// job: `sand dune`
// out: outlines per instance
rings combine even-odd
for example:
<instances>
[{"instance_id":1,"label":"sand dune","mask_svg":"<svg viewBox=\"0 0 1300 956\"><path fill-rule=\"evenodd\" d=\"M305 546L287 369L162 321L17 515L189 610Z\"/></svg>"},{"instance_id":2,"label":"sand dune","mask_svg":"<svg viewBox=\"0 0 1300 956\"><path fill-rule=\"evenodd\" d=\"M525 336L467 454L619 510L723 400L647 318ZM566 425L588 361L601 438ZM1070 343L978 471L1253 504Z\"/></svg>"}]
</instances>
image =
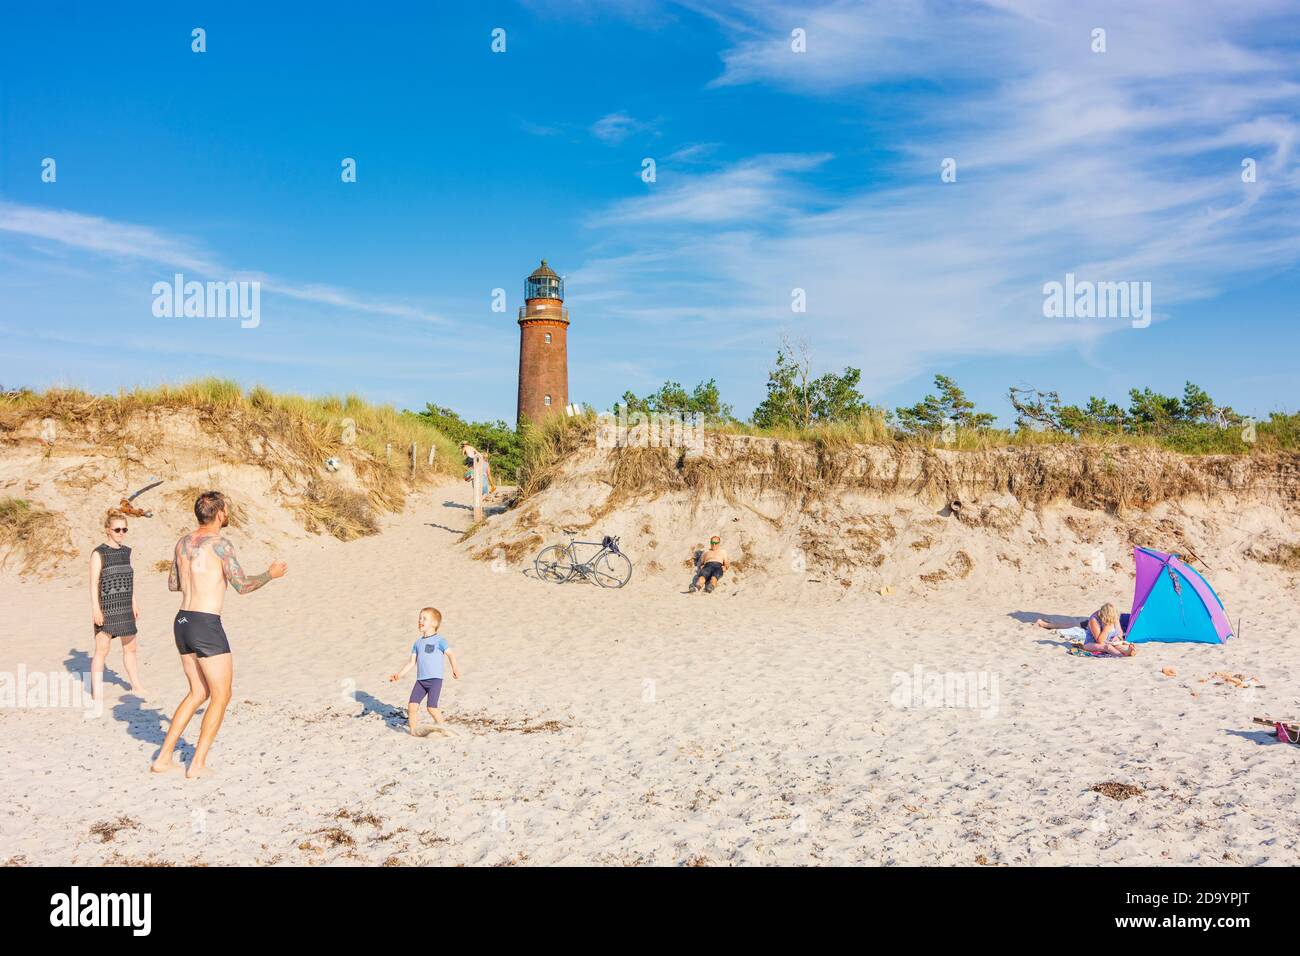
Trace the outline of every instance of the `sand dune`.
<instances>
[{"instance_id":1,"label":"sand dune","mask_svg":"<svg viewBox=\"0 0 1300 956\"><path fill-rule=\"evenodd\" d=\"M524 562L475 560L504 518L462 545L464 485L456 483L412 496L403 515L384 517L381 535L348 543L297 534L235 534L247 568L285 557L290 575L253 596L229 595L225 618L235 651L235 699L210 761L219 776L194 782L146 772L184 685L169 631L176 601L152 563L168 551L181 514L132 521L148 701L124 689L115 648L103 716L88 720L75 708L0 708L0 860L27 864L745 864L1292 864L1300 861L1293 819L1300 806L1295 748L1275 743L1251 715L1300 712L1296 582L1271 569L1237 565L1212 577L1245 635L1225 646L1153 645L1131 661L1070 658L1052 635L1023 623L1043 613L1086 614L1102 597L1127 602L1132 577L1121 564L1081 583L1045 564L983 587L960 581L910 586L891 597L808 574L743 572L712 596L686 596L679 568L651 571L635 532L620 528L639 569L623 591L543 584L527 575ZM79 567L40 580L0 574L0 599L13 621L0 653L0 672L86 671L90 640ZM465 673L445 688L443 705L460 736L412 738L403 732L407 685L387 682L410 648L417 610L434 603ZM970 674L970 705L912 706L911 680ZM1217 670L1258 677L1265 687L1249 691L1204 679ZM1091 788L1112 781L1142 790L1120 801ZM699 515L699 529L728 516L717 508Z\"/></svg>"}]
</instances>

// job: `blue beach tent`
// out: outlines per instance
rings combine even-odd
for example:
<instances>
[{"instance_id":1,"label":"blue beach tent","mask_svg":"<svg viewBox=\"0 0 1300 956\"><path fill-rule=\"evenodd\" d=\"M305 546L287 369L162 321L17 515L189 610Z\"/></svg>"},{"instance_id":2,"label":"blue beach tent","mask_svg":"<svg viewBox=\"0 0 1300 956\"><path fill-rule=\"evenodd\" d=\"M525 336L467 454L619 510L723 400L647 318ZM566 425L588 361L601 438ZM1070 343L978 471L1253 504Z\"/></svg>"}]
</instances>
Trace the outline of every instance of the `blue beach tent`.
<instances>
[{"instance_id":1,"label":"blue beach tent","mask_svg":"<svg viewBox=\"0 0 1300 956\"><path fill-rule=\"evenodd\" d=\"M1158 642L1191 642L1219 644L1234 636L1221 600L1201 575L1186 564L1177 555L1135 546L1136 581L1133 604L1126 628L1126 640L1135 643Z\"/></svg>"}]
</instances>

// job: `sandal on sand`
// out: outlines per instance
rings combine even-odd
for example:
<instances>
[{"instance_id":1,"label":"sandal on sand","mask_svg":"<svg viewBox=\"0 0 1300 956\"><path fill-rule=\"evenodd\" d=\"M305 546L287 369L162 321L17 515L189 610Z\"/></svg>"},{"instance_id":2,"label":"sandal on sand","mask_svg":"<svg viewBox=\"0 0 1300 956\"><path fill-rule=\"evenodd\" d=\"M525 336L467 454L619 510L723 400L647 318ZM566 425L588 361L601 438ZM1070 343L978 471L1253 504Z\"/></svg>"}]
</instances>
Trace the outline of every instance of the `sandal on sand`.
<instances>
[{"instance_id":1,"label":"sandal on sand","mask_svg":"<svg viewBox=\"0 0 1300 956\"><path fill-rule=\"evenodd\" d=\"M704 593L709 594L713 593L714 587L712 584L706 584L704 589Z\"/></svg>"}]
</instances>

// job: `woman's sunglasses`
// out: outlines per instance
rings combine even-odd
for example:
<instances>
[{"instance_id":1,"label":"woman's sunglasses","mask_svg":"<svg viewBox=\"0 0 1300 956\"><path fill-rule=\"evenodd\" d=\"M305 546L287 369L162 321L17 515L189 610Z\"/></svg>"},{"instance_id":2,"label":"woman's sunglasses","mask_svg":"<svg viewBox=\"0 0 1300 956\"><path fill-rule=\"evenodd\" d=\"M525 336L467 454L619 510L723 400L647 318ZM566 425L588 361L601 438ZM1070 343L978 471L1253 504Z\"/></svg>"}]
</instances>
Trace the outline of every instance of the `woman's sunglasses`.
<instances>
[{"instance_id":1,"label":"woman's sunglasses","mask_svg":"<svg viewBox=\"0 0 1300 956\"><path fill-rule=\"evenodd\" d=\"M121 527L119 528L112 528L109 530L113 533L118 533L123 534L127 533L129 529L126 527Z\"/></svg>"}]
</instances>

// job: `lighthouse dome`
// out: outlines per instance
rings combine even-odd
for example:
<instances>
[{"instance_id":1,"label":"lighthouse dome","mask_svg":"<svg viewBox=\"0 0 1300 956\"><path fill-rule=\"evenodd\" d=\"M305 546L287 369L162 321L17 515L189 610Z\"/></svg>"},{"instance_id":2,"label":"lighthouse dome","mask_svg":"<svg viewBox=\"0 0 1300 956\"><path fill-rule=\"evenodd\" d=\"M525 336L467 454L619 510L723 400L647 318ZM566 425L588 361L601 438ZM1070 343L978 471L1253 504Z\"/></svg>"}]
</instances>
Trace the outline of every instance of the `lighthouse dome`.
<instances>
[{"instance_id":1,"label":"lighthouse dome","mask_svg":"<svg viewBox=\"0 0 1300 956\"><path fill-rule=\"evenodd\" d=\"M543 259L538 267L527 277L525 299L549 299L564 300L564 285L563 280Z\"/></svg>"}]
</instances>

